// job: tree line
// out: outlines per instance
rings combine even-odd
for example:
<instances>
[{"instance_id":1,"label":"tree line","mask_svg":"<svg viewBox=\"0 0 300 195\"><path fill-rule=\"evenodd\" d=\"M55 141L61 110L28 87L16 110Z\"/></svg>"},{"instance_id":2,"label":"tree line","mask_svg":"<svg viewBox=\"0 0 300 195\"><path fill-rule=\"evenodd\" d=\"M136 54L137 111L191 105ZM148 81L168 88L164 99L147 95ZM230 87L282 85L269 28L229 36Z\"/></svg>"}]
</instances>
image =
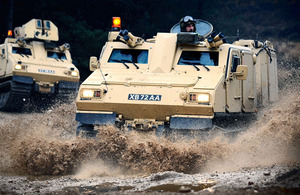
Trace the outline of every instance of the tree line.
<instances>
[{"instance_id":1,"label":"tree line","mask_svg":"<svg viewBox=\"0 0 300 195\"><path fill-rule=\"evenodd\" d=\"M82 72L82 78L85 78L89 73L88 68L89 56L98 56L107 38L107 34L110 29L112 16L120 16L122 19L122 29L127 29L137 36L142 36L145 38L153 37L157 32L169 32L172 26L178 22L181 17L188 15L201 19L206 20L213 24L215 31L221 31L228 37L235 37L238 29L241 38L262 39L290 40L300 41L300 25L299 14L300 1L288 0L279 1L277 0L250 0L246 1L240 0L230 0L224 1L212 0L208 1L204 0L191 0L187 1L179 0L93 0L86 1L80 0L48 0L44 1L32 0L0 0L0 6L1 10L0 14L1 20L0 30L2 43L8 29L20 26L33 18L44 19L50 20L58 26L60 41L62 43L66 42L70 43L72 56L75 64Z\"/></svg>"}]
</instances>

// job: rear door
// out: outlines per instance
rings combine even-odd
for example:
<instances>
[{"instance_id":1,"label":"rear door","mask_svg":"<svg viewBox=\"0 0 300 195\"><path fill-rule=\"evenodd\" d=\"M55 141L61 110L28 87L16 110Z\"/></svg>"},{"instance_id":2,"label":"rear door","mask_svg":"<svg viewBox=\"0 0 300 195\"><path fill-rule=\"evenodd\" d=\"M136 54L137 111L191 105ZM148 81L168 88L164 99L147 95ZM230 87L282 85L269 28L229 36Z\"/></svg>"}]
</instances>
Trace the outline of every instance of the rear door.
<instances>
[{"instance_id":1,"label":"rear door","mask_svg":"<svg viewBox=\"0 0 300 195\"><path fill-rule=\"evenodd\" d=\"M254 108L255 110L257 100L256 95L256 87L255 72L255 68L253 64L253 60L252 53L248 51L243 51L241 56L242 58L242 65L247 65L248 69L248 74L247 79L242 81L242 85L243 97L242 99L243 109L244 112L254 112Z\"/></svg>"},{"instance_id":2,"label":"rear door","mask_svg":"<svg viewBox=\"0 0 300 195\"><path fill-rule=\"evenodd\" d=\"M234 74L232 74L236 71L237 65L241 64L240 52L238 50L232 49L231 49L229 57L227 66L228 66L227 72L226 85L226 110L229 112L241 112L242 104L242 85L241 80L237 80Z\"/></svg>"}]
</instances>

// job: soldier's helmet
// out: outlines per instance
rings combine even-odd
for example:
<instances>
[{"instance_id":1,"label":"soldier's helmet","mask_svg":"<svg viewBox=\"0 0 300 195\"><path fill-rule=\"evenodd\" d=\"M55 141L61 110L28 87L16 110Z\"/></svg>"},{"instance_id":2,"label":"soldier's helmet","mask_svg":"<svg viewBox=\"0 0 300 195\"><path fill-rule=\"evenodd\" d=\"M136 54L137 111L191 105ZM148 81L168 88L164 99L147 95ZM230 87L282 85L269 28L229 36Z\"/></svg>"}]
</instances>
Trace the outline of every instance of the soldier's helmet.
<instances>
[{"instance_id":1,"label":"soldier's helmet","mask_svg":"<svg viewBox=\"0 0 300 195\"><path fill-rule=\"evenodd\" d=\"M194 26L194 33L196 30L196 22L193 17L189 16L186 16L182 18L181 19L179 23L180 23L181 32L186 32L186 26L190 25L191 24L195 25Z\"/></svg>"}]
</instances>

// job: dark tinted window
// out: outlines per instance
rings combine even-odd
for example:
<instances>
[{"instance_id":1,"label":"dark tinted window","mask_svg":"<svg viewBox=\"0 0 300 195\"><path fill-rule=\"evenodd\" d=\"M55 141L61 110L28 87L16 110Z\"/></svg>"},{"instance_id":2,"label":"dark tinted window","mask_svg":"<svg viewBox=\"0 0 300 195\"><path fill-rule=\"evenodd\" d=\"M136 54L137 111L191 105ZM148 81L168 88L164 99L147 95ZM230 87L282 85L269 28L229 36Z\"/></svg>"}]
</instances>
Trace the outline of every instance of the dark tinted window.
<instances>
[{"instance_id":1,"label":"dark tinted window","mask_svg":"<svg viewBox=\"0 0 300 195\"><path fill-rule=\"evenodd\" d=\"M23 55L23 54L26 55L32 55L31 50L27 48L16 47L12 47L12 53L20 54Z\"/></svg>"},{"instance_id":2,"label":"dark tinted window","mask_svg":"<svg viewBox=\"0 0 300 195\"><path fill-rule=\"evenodd\" d=\"M231 70L232 72L236 72L237 66L240 65L240 60L239 56L234 55L232 58L232 66Z\"/></svg>"},{"instance_id":3,"label":"dark tinted window","mask_svg":"<svg viewBox=\"0 0 300 195\"><path fill-rule=\"evenodd\" d=\"M47 57L50 58L59 59L66 60L67 59L65 53L55 52L47 51Z\"/></svg>"},{"instance_id":4,"label":"dark tinted window","mask_svg":"<svg viewBox=\"0 0 300 195\"><path fill-rule=\"evenodd\" d=\"M212 52L194 51L183 51L178 62L178 65L192 65L192 64L196 65L200 65L200 64L208 66L218 66L218 62L219 54L218 52Z\"/></svg>"},{"instance_id":5,"label":"dark tinted window","mask_svg":"<svg viewBox=\"0 0 300 195\"><path fill-rule=\"evenodd\" d=\"M45 21L45 29L51 30L50 29L50 22L49 21Z\"/></svg>"},{"instance_id":6,"label":"dark tinted window","mask_svg":"<svg viewBox=\"0 0 300 195\"><path fill-rule=\"evenodd\" d=\"M113 63L125 61L123 62L130 62L142 64L147 64L148 62L148 50L142 50L124 49L114 49L108 61L109 62Z\"/></svg>"},{"instance_id":7,"label":"dark tinted window","mask_svg":"<svg viewBox=\"0 0 300 195\"><path fill-rule=\"evenodd\" d=\"M41 20L37 20L37 24L36 22L37 28L42 28L42 21Z\"/></svg>"}]
</instances>

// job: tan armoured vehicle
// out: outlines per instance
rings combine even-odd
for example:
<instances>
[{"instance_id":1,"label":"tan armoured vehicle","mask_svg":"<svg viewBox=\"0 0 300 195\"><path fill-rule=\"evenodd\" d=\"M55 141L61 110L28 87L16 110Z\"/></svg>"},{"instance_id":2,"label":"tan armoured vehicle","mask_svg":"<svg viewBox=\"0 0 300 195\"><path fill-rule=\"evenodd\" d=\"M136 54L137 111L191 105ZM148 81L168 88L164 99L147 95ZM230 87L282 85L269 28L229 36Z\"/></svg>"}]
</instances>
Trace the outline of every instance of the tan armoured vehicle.
<instances>
[{"instance_id":1,"label":"tan armoured vehicle","mask_svg":"<svg viewBox=\"0 0 300 195\"><path fill-rule=\"evenodd\" d=\"M94 72L81 84L76 102L77 106L76 119L79 123L77 130L77 135L81 132L93 134L95 125L114 125L138 129L155 129L159 131L165 127L172 129L203 129L213 127L212 119L221 115L229 115L237 113L254 113L258 107L265 106L278 99L277 74L277 64L275 51L269 41L263 42L251 40L240 40L230 44L225 41L222 35L212 32L212 25L205 21L196 19L197 33L180 32L179 23L173 27L170 33L159 33L151 39L146 40L133 36L129 31L109 31L108 40L102 50L99 59L95 57L90 57L90 70Z\"/></svg>"},{"instance_id":2,"label":"tan armoured vehicle","mask_svg":"<svg viewBox=\"0 0 300 195\"><path fill-rule=\"evenodd\" d=\"M21 27L14 28L15 38L12 38L12 31L10 37L6 38L4 43L0 45L0 111L22 111L27 104L33 100L34 104L46 106L59 98L67 98L71 95L75 95L78 89L79 83L79 72L72 62L71 56L69 50L69 44L57 45L59 39L58 32L58 28L49 20L32 19Z\"/></svg>"}]
</instances>

